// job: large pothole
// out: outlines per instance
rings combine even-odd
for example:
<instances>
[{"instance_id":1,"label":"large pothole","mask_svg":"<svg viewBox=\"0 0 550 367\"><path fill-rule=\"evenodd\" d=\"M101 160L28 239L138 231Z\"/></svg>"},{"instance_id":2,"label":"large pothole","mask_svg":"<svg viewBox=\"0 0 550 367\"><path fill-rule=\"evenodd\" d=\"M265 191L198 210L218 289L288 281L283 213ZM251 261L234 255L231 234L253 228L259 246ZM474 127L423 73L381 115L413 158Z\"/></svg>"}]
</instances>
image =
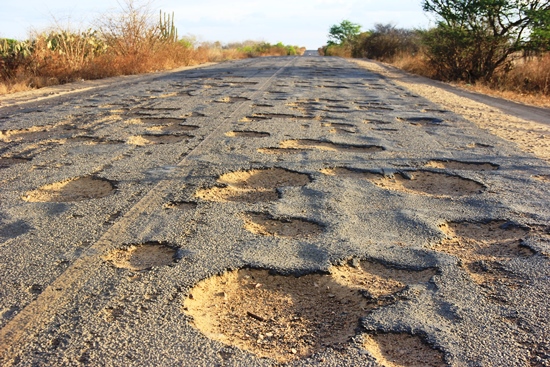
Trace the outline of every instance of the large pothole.
<instances>
[{"instance_id":1,"label":"large pothole","mask_svg":"<svg viewBox=\"0 0 550 367\"><path fill-rule=\"evenodd\" d=\"M131 245L122 249L114 250L103 256L103 260L111 263L116 267L136 271L150 270L151 268L158 267L167 266L177 261L177 250L173 247L157 242L148 242L143 244Z\"/></svg>"},{"instance_id":2,"label":"large pothole","mask_svg":"<svg viewBox=\"0 0 550 367\"><path fill-rule=\"evenodd\" d=\"M469 273L473 281L479 284L494 281L506 276L501 270L499 263L503 261L508 261L515 258L528 257L534 254L531 249L521 246L521 240L529 233L529 229L504 221L492 221L484 223L467 222L441 224L440 229L447 237L438 244L432 246L433 250L444 252L459 258L464 266L465 270Z\"/></svg>"},{"instance_id":3,"label":"large pothole","mask_svg":"<svg viewBox=\"0 0 550 367\"><path fill-rule=\"evenodd\" d=\"M365 179L370 181L376 185L385 189L393 190L418 194L437 196L448 196L453 197L458 196L471 195L479 193L484 189L483 185L475 181L458 176L435 172L423 171L407 172L407 175L400 173L396 173L391 177L376 173L345 168L328 168L321 171L323 173L329 175L357 179Z\"/></svg>"},{"instance_id":4,"label":"large pothole","mask_svg":"<svg viewBox=\"0 0 550 367\"><path fill-rule=\"evenodd\" d=\"M244 171L230 172L219 177L218 182L227 186L223 187L215 187L199 190L195 195L204 200L222 202L248 202L252 203L270 201L278 199L277 188L289 186L303 186L312 181L311 178L306 174L295 172L280 168L270 168L266 169L259 169Z\"/></svg>"},{"instance_id":5,"label":"large pothole","mask_svg":"<svg viewBox=\"0 0 550 367\"><path fill-rule=\"evenodd\" d=\"M321 234L323 230L322 226L314 222L299 218L283 218L277 219L267 214L261 213L248 213L243 216L244 223L244 228L250 232L259 235L280 237L287 238L296 238L300 237L305 238L315 236Z\"/></svg>"},{"instance_id":6,"label":"large pothole","mask_svg":"<svg viewBox=\"0 0 550 367\"><path fill-rule=\"evenodd\" d=\"M420 337L402 333L397 334L396 333L385 334L369 335L364 336L364 342L363 346L377 361L382 367L443 367L448 365L445 362L443 353L428 346Z\"/></svg>"},{"instance_id":7,"label":"large pothole","mask_svg":"<svg viewBox=\"0 0 550 367\"><path fill-rule=\"evenodd\" d=\"M426 282L435 274L435 270L414 271L391 268L377 263L364 261L355 268L348 266L333 267L329 274L312 274L299 277L275 275L266 270L243 269L224 273L199 282L191 291L184 303L184 312L193 317L193 325L211 339L246 350L260 357L272 358L282 363L307 357L328 347L344 346L357 333L360 320L370 309L396 302L397 297L391 297L403 290L407 285Z\"/></svg>"},{"instance_id":8,"label":"large pothole","mask_svg":"<svg viewBox=\"0 0 550 367\"><path fill-rule=\"evenodd\" d=\"M36 190L28 192L21 198L28 202L72 202L105 197L111 195L115 189L112 183L108 180L91 176L73 178L43 186Z\"/></svg>"}]
</instances>

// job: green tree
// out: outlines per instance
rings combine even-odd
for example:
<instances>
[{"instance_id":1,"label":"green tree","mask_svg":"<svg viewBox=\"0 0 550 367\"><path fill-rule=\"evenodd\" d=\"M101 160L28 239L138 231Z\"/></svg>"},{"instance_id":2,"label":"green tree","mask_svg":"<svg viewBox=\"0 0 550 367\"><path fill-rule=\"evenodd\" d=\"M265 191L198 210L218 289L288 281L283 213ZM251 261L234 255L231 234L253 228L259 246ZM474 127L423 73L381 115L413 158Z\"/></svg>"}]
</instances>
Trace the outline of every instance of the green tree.
<instances>
[{"instance_id":1,"label":"green tree","mask_svg":"<svg viewBox=\"0 0 550 367\"><path fill-rule=\"evenodd\" d=\"M352 22L348 20L343 20L340 24L334 25L330 28L328 36L329 38L328 44L331 45L338 44L340 45L351 42L360 34L361 30L361 26Z\"/></svg>"},{"instance_id":2,"label":"green tree","mask_svg":"<svg viewBox=\"0 0 550 367\"><path fill-rule=\"evenodd\" d=\"M480 79L490 79L497 69L508 64L510 55L525 48L529 41L529 35L538 20L543 19L550 10L550 4L548 0L423 0L423 10L435 14L438 20L437 27L425 33L424 38L431 62L442 79L463 79L471 82Z\"/></svg>"}]
</instances>

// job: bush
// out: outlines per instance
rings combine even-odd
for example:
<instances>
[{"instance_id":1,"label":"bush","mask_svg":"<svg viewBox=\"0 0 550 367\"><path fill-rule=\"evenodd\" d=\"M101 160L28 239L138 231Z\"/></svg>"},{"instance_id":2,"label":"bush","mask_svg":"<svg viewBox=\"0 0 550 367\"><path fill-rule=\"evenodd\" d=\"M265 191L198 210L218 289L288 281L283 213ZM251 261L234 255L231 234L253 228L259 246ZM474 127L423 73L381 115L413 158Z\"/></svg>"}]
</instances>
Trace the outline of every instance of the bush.
<instances>
[{"instance_id":1,"label":"bush","mask_svg":"<svg viewBox=\"0 0 550 367\"><path fill-rule=\"evenodd\" d=\"M364 57L389 62L393 61L396 56L406 54L413 55L419 52L421 48L421 40L419 31L397 28L390 24L376 24L374 29L368 32L361 34L353 48L353 53L354 57Z\"/></svg>"}]
</instances>

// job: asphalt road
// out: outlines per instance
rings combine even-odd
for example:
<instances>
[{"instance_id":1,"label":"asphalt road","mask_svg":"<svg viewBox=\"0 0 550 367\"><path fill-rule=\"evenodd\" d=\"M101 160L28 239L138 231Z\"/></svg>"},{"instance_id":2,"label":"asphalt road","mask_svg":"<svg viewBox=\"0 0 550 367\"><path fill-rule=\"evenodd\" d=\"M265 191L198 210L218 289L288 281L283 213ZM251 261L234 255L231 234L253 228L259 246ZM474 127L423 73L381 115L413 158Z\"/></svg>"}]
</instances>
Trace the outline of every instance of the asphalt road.
<instances>
[{"instance_id":1,"label":"asphalt road","mask_svg":"<svg viewBox=\"0 0 550 367\"><path fill-rule=\"evenodd\" d=\"M218 365L271 366L275 361L203 334L183 305L199 282L229 270L252 268L292 277L308 274L328 274L334 265L374 263L396 272L434 271L428 280L411 283L383 298L361 293L372 305L361 314L353 337L343 344L319 346L313 353L288 363L303 366L377 366L376 355L364 346L365 335L413 335L441 355L448 366L550 366L550 262L550 189L548 164L434 104L344 60L306 55L302 57L261 58L229 62L159 76L132 83L113 85L0 108L0 366L211 366ZM254 233L247 225L247 215L270 222ZM303 224L287 236L267 227ZM306 222L321 229L313 235L305 235ZM131 258L136 247L154 255ZM263 321L252 314L247 323Z\"/></svg>"}]
</instances>

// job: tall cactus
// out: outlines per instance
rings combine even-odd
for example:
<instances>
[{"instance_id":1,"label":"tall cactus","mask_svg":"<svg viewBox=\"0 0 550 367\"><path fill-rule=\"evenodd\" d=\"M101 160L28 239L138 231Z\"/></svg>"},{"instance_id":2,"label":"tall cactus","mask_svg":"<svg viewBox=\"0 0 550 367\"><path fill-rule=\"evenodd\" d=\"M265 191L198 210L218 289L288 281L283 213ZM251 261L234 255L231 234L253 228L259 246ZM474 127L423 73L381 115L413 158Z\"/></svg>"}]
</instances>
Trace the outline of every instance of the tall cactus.
<instances>
[{"instance_id":1,"label":"tall cactus","mask_svg":"<svg viewBox=\"0 0 550 367\"><path fill-rule=\"evenodd\" d=\"M164 13L160 10L159 27L160 35L160 39L165 42L178 42L178 37L177 30L174 23L174 12L172 15Z\"/></svg>"}]
</instances>

